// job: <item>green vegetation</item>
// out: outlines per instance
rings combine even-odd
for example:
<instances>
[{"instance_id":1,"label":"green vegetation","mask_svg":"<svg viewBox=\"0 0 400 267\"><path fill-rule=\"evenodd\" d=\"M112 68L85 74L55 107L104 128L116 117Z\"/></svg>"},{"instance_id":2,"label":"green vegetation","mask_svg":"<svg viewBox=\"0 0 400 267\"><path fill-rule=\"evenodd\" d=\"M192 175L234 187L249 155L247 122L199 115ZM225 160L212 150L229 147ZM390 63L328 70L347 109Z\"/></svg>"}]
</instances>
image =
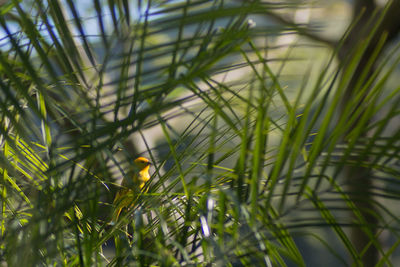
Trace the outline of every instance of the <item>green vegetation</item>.
<instances>
[{"instance_id":1,"label":"green vegetation","mask_svg":"<svg viewBox=\"0 0 400 267\"><path fill-rule=\"evenodd\" d=\"M9 266L320 266L392 266L398 265L400 174L399 160L400 142L398 70L400 54L395 41L399 30L400 1L388 1L384 7L371 1L354 1L353 14L346 32L336 40L319 35L320 25L312 20L299 19L299 12L325 7L312 1L252 1L160 0L134 1L120 0L98 1L15 0L0 6L0 193L0 263ZM119 180L132 174L132 162L138 156L146 156L153 162L148 191L135 198L135 208L126 213L115 223L110 221Z\"/></svg>"}]
</instances>

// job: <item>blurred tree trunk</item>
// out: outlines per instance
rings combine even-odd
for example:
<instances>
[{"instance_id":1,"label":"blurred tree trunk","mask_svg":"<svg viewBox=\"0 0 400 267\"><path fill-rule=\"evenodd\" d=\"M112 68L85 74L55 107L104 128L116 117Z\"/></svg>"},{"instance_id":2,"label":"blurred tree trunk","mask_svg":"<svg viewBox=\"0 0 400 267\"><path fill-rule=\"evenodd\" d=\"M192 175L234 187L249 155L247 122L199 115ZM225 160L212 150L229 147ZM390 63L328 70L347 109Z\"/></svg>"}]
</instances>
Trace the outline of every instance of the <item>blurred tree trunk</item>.
<instances>
[{"instance_id":1,"label":"blurred tree trunk","mask_svg":"<svg viewBox=\"0 0 400 267\"><path fill-rule=\"evenodd\" d=\"M371 37L371 33L376 27L376 30L362 55L358 65L355 70L343 97L342 104L342 113L344 108L354 96L357 90L357 83L362 85L365 84L374 71L377 59L379 61L379 56L374 59L373 55L379 48L379 42L383 41L383 48L398 34L400 27L400 1L396 0L389 3L386 12L378 7L374 0L358 0L354 1L353 14L353 20L354 26L345 40L343 45L340 49L338 57L340 61L344 66L343 72L345 73L348 66L347 61L352 59L355 54L357 49ZM357 207L365 221L365 226L357 227L352 228L351 237L352 242L358 252L364 252L362 259L363 266L375 266L379 259L378 251L371 242L371 238L366 231L370 231L370 234L376 236L379 222L378 213L373 201L373 174L370 168L356 165L354 166L346 166L343 172L349 186L349 191L353 201ZM360 155L353 158L354 162L367 162L370 160L368 156ZM365 104L361 100L356 109L364 109ZM366 71L368 74L364 80L362 76ZM372 67L368 70L368 62L372 63ZM368 133L366 131L363 136L367 137ZM356 126L358 122L355 123L352 128Z\"/></svg>"},{"instance_id":2,"label":"blurred tree trunk","mask_svg":"<svg viewBox=\"0 0 400 267\"><path fill-rule=\"evenodd\" d=\"M361 86L367 81L375 69L376 63L380 58L381 52L400 32L400 0L395 0L389 1L385 7L379 6L375 0L353 0L352 27L338 52L338 59L343 67L343 73L346 73L350 62L363 44L367 46L362 56L344 93L341 105L340 114L356 93L358 83L361 82ZM378 213L373 201L373 174L370 168L363 166L346 166L343 171L344 176L347 181L352 199L363 217L365 222L365 225L352 228L351 237L351 241L359 253L364 252L361 260L364 266L375 266L379 259L378 251L371 242L371 237L364 231L369 229L369 233L376 236L377 232L377 227L379 222ZM295 22L286 17L272 11L265 13L267 17L271 18L277 22L283 24L296 28L300 34L315 41L323 43L333 48L338 46L337 40L333 40L321 36L302 27L298 27ZM352 158L353 162L368 162L368 156L362 155ZM361 100L356 109L363 109L365 104ZM373 57L379 46L382 48L375 59ZM350 133L358 123L357 120L348 132ZM363 77L364 71L368 71L367 75ZM368 137L368 133L366 131L363 136ZM372 30L376 31L371 37ZM372 66L367 64L372 62Z\"/></svg>"}]
</instances>

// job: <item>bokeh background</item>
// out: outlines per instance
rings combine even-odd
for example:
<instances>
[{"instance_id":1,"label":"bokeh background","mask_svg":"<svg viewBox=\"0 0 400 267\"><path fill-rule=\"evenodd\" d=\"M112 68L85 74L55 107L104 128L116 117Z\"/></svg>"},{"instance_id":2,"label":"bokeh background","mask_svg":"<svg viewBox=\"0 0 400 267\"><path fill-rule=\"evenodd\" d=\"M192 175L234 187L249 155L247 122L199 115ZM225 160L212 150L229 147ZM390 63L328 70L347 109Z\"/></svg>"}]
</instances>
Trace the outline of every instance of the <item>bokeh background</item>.
<instances>
[{"instance_id":1,"label":"bokeh background","mask_svg":"<svg viewBox=\"0 0 400 267\"><path fill-rule=\"evenodd\" d=\"M399 61L400 1L356 0L352 1L170 0L137 1L121 0L15 1L0 2L0 164L1 218L0 259L4 266L42 265L91 266L395 266L399 263L399 124ZM150 158L152 178L145 193L138 195L133 205L118 222L110 222L114 197L121 180L132 176L134 159L139 156Z\"/></svg>"}]
</instances>

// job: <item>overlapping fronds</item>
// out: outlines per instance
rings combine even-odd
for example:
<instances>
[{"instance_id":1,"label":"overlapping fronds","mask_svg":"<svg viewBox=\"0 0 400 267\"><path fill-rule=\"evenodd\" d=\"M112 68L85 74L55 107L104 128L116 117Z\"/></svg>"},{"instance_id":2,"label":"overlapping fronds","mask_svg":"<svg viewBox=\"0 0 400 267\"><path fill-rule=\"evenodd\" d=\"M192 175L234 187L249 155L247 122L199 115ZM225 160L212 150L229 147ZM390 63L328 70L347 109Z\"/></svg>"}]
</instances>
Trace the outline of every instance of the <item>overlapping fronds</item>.
<instances>
[{"instance_id":1,"label":"overlapping fronds","mask_svg":"<svg viewBox=\"0 0 400 267\"><path fill-rule=\"evenodd\" d=\"M332 51L315 46L301 36L309 37L317 25L292 23L282 17L308 5L286 2L198 0L176 1L86 1L82 4L74 1L15 1L1 6L0 75L0 161L1 219L0 260L11 266L60 264L70 266L182 265L213 264L224 266L304 266L322 260L329 264L362 264L364 255L372 247L378 251L381 265L391 265L397 249L400 222L397 208L399 197L399 90L391 82L397 70L400 56L397 46L386 52L385 35L377 42L370 61L354 84L355 74L372 38L366 40L345 63L335 61L343 41ZM130 175L132 160L139 154L146 154L153 163L151 184L146 185L149 190L135 198L135 206L111 224L112 202L120 178ZM361 251L351 238L351 229L362 229L370 242ZM318 61L319 69L307 59L311 51L323 54L327 61ZM281 46L279 38L298 38L296 42ZM275 22L259 19L264 15L271 16ZM352 94L348 95L348 86L352 85ZM371 35L380 28L378 23Z\"/></svg>"}]
</instances>

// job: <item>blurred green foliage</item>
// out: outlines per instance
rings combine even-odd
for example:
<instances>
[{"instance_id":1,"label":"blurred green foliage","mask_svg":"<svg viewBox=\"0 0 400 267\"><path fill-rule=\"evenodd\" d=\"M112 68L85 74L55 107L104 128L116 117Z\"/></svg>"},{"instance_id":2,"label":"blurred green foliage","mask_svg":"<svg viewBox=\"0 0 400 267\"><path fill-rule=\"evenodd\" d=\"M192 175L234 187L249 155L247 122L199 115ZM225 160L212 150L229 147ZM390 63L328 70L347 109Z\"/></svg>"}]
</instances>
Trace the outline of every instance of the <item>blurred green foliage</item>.
<instances>
[{"instance_id":1,"label":"blurred green foliage","mask_svg":"<svg viewBox=\"0 0 400 267\"><path fill-rule=\"evenodd\" d=\"M0 262L9 266L63 265L68 266L195 266L339 266L367 266L368 255L380 255L368 263L379 266L396 266L398 256L399 215L397 209L399 195L399 86L393 83L400 59L397 45L388 47L394 33L387 25L398 2L390 0L385 6L369 10L366 4L337 41L319 34L320 20L336 2L321 3L289 1L124 1L36 1L12 1L1 6L0 73L0 188L1 194L0 231ZM120 179L132 173L132 161L139 155L144 155L153 161L152 177L148 192L138 196L135 206L115 223L111 223L112 203ZM364 35L360 34L359 22L369 13L370 26ZM334 8L350 8L346 2ZM355 0L353 12L360 8Z\"/></svg>"}]
</instances>

